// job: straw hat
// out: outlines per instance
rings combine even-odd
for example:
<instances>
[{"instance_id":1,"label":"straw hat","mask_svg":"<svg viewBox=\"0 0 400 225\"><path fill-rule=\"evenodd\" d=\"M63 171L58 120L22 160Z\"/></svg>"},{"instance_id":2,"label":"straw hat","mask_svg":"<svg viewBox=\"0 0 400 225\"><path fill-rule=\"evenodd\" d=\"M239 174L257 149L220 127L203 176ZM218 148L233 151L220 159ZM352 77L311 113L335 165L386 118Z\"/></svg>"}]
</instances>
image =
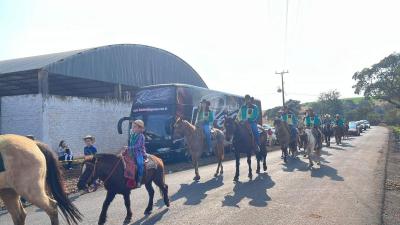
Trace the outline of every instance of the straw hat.
<instances>
[{"instance_id":1,"label":"straw hat","mask_svg":"<svg viewBox=\"0 0 400 225\"><path fill-rule=\"evenodd\" d=\"M92 140L94 142L95 141L95 137L91 135L87 135L82 139L85 140L89 139Z\"/></svg>"},{"instance_id":2,"label":"straw hat","mask_svg":"<svg viewBox=\"0 0 400 225\"><path fill-rule=\"evenodd\" d=\"M136 120L132 122L134 123L134 124L142 128L144 128L144 122L141 120Z\"/></svg>"}]
</instances>

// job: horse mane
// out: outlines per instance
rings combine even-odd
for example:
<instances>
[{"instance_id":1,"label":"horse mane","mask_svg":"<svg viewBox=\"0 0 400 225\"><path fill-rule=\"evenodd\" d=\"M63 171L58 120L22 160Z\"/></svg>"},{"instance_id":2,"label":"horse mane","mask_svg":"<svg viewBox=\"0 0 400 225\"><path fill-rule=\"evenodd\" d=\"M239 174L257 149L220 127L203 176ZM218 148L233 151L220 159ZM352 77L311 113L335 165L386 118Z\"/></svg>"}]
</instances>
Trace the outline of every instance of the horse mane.
<instances>
[{"instance_id":1,"label":"horse mane","mask_svg":"<svg viewBox=\"0 0 400 225\"><path fill-rule=\"evenodd\" d=\"M94 158L100 159L115 160L119 159L122 156L119 154L103 153L99 153L95 155L94 154Z\"/></svg>"}]
</instances>

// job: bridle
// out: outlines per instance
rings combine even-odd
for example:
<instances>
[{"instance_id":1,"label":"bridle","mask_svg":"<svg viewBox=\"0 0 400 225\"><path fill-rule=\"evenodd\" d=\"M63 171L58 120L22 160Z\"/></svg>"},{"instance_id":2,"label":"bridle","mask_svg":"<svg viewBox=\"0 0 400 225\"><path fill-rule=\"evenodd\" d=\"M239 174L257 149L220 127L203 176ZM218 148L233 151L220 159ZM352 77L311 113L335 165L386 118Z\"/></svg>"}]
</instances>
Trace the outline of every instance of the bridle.
<instances>
[{"instance_id":1,"label":"bridle","mask_svg":"<svg viewBox=\"0 0 400 225\"><path fill-rule=\"evenodd\" d=\"M114 165L111 171L108 175L103 181L104 184L108 183L107 182L111 177L114 173L119 164L122 159L123 158L119 158L115 164ZM96 158L94 163L90 162L86 162L84 163L92 164L93 166L93 170L91 174L87 180L90 180L94 178L95 176L97 165L98 160Z\"/></svg>"}]
</instances>

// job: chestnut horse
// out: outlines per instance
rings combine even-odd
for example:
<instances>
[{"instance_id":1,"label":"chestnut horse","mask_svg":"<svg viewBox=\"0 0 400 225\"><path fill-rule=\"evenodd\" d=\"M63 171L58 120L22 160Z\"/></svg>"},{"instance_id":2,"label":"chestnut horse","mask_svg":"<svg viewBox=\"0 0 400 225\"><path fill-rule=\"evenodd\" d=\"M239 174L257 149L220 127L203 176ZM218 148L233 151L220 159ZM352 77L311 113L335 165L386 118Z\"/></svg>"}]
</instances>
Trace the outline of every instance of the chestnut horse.
<instances>
[{"instance_id":1,"label":"chestnut horse","mask_svg":"<svg viewBox=\"0 0 400 225\"><path fill-rule=\"evenodd\" d=\"M99 219L98 224L101 225L105 224L107 215L107 211L109 206L117 194L123 195L125 205L127 212L124 222L124 224L130 223L132 216L132 212L130 206L130 195L131 189L126 186L127 179L124 176L124 169L123 160L121 155L107 154L96 154L95 156L86 158L82 167L82 172L77 185L79 190L86 189L87 185L92 183L98 179L102 180L107 191L106 199L103 203L102 210ZM159 188L165 204L168 208L170 204L168 196L168 185L165 184L164 169L164 165L161 159L153 155L147 155L156 164L155 168L146 168L145 171L142 182L144 184L149 195L149 201L144 213L146 215L151 214L153 207L154 190L152 184L153 181Z\"/></svg>"},{"instance_id":2,"label":"chestnut horse","mask_svg":"<svg viewBox=\"0 0 400 225\"><path fill-rule=\"evenodd\" d=\"M179 135L184 136L186 140L189 153L191 156L193 165L195 169L195 177L192 179L196 181L200 180L200 177L198 169L198 162L205 149L204 133L202 129L197 127L193 125L189 122L178 117L174 125L174 136ZM218 164L216 172L214 175L216 177L223 174L223 167L222 162L224 158L224 143L225 135L221 130L213 128L213 132L215 133L215 141L212 141L212 147L217 158L217 162Z\"/></svg>"},{"instance_id":3,"label":"chestnut horse","mask_svg":"<svg viewBox=\"0 0 400 225\"><path fill-rule=\"evenodd\" d=\"M26 213L20 201L20 196L46 212L50 218L52 225L59 225L57 205L68 224L76 224L81 221L82 215L68 198L64 188L64 184L61 175L60 166L55 156L48 146L40 142L18 135L7 134L5 135L0 135L0 155L3 160L5 171L0 171L0 197L4 202L7 209L10 214L15 225L21 225L25 224ZM49 189L49 192L54 199L50 198L46 192L46 185Z\"/></svg>"}]
</instances>

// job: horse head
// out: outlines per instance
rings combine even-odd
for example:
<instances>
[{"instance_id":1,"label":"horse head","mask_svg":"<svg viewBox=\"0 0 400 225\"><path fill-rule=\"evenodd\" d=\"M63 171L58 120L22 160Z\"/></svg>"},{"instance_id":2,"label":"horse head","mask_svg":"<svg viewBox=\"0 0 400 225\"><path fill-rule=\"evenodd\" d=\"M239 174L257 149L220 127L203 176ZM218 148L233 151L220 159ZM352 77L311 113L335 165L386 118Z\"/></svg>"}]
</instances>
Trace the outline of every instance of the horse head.
<instances>
[{"instance_id":1,"label":"horse head","mask_svg":"<svg viewBox=\"0 0 400 225\"><path fill-rule=\"evenodd\" d=\"M85 159L82 164L81 169L81 174L78 181L77 186L78 190L82 190L84 189L90 184L97 179L96 170L97 158L94 156L86 156Z\"/></svg>"},{"instance_id":2,"label":"horse head","mask_svg":"<svg viewBox=\"0 0 400 225\"><path fill-rule=\"evenodd\" d=\"M231 140L234 133L235 133L236 127L236 123L234 119L232 118L226 117L228 118L225 118L224 124L225 132L225 136L226 140Z\"/></svg>"}]
</instances>

